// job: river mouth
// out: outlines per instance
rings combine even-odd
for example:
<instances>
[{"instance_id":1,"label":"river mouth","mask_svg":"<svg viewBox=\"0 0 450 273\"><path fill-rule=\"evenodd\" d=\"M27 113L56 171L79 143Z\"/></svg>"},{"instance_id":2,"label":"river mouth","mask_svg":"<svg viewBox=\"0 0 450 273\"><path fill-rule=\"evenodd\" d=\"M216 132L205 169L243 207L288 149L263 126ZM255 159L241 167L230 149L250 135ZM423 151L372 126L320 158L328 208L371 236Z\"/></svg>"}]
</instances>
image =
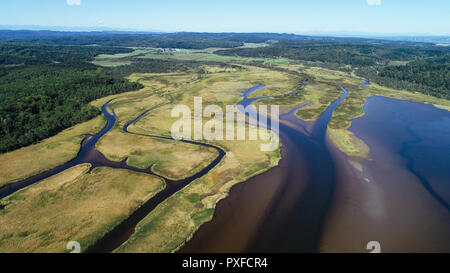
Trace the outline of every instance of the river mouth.
<instances>
[{"instance_id":1,"label":"river mouth","mask_svg":"<svg viewBox=\"0 0 450 273\"><path fill-rule=\"evenodd\" d=\"M354 253L369 252L366 245L373 240L379 242L383 252L450 252L450 216L448 208L450 174L447 161L450 156L450 112L428 105L380 97L370 97L365 106L366 115L353 121L351 130L371 147L371 160L350 158L341 152L328 140L323 138L331 111L325 114L312 126L298 120L294 115L295 109L281 118L287 123L280 125L280 135L282 142L282 159L277 167L232 188L230 196L219 203L212 221L203 225L188 243L179 251L185 253L221 253L240 252L263 253L268 252L295 253L310 252ZM349 160L361 166L356 169Z\"/></svg>"},{"instance_id":2,"label":"river mouth","mask_svg":"<svg viewBox=\"0 0 450 273\"><path fill-rule=\"evenodd\" d=\"M250 252L310 253L319 251L322 227L333 192L335 182L334 165L325 143L325 137L327 126L334 110L347 96L347 91L343 89L344 93L340 99L330 105L327 109L311 127L302 131L297 128L305 128L305 123L295 118L295 109L279 118L289 123L280 123L280 131L282 159L278 165L267 172L250 179L233 187L228 197L217 204L215 215L212 221L201 226L192 239L185 244L179 251L183 253ZM244 100L238 104L246 106L261 98L246 99L249 92L244 92Z\"/></svg>"}]
</instances>

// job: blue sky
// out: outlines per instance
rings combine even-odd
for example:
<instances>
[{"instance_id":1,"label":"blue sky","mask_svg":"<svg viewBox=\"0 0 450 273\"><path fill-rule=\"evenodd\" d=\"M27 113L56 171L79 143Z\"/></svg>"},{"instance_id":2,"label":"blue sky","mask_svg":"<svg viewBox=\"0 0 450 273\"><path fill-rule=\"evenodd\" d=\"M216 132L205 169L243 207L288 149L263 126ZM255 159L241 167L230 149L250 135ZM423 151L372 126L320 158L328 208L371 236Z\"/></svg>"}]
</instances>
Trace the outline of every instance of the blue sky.
<instances>
[{"instance_id":1,"label":"blue sky","mask_svg":"<svg viewBox=\"0 0 450 273\"><path fill-rule=\"evenodd\" d=\"M1 0L0 5L0 25L80 26L85 27L106 27L161 31L257 32L278 32L301 33L321 32L328 33L342 31L364 33L395 33L450 34L450 0L275 0L271 1L263 0L136 0Z\"/></svg>"}]
</instances>

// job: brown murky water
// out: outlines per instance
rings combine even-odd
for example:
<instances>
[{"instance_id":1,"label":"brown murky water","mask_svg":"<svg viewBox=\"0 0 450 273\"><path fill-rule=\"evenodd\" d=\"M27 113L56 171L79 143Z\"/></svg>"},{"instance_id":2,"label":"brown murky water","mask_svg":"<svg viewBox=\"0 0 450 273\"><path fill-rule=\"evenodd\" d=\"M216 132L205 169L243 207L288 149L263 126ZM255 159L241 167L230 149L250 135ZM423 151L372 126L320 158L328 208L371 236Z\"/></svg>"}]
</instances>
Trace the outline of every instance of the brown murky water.
<instances>
[{"instance_id":1,"label":"brown murky water","mask_svg":"<svg viewBox=\"0 0 450 273\"><path fill-rule=\"evenodd\" d=\"M330 145L337 168L337 185L336 192L322 238L321 250L325 252L365 252L368 241L379 241L382 252L450 252L450 213L448 208L450 183L450 171L446 158L450 158L450 112L428 105L380 97L367 98L364 117L354 120L351 129L357 136L364 140L371 149L370 154L371 160L365 160L350 158ZM348 164L348 160L352 160L357 169Z\"/></svg>"},{"instance_id":2,"label":"brown murky water","mask_svg":"<svg viewBox=\"0 0 450 273\"><path fill-rule=\"evenodd\" d=\"M287 122L280 127L283 146L282 151L283 159L278 167L234 187L229 197L218 204L215 216L212 221L204 225L180 251L186 253L199 252L369 252L366 245L371 241L380 242L382 252L450 252L450 214L448 209L450 173L446 162L450 155L448 143L450 134L450 116L448 112L436 109L429 105L393 101L385 98L370 101L366 116L354 122L352 130L370 146L372 160L353 159L348 157L323 138L323 131L328 119L319 120L311 126L297 120L292 112L281 118Z\"/></svg>"},{"instance_id":3,"label":"brown murky water","mask_svg":"<svg viewBox=\"0 0 450 273\"><path fill-rule=\"evenodd\" d=\"M334 165L325 143L326 128L334 110L347 95L346 89L344 95L337 101L332 104L313 125L309 126L295 118L295 110L279 118L288 122L280 124L280 135L282 143L282 159L279 165L265 173L233 187L228 198L219 203L212 221L202 226L193 237L179 252L190 253L198 252L202 253L207 252L315 252L319 250L322 227L335 184L335 174ZM245 96L242 104L246 106L259 98L249 99Z\"/></svg>"}]
</instances>

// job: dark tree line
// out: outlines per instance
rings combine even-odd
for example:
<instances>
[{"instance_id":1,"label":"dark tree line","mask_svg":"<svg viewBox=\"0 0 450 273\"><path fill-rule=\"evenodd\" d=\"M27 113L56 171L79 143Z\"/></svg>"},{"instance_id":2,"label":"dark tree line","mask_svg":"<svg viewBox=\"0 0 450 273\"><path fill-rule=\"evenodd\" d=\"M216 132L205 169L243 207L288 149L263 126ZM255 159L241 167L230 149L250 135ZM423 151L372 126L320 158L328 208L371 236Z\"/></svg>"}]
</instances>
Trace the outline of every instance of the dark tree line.
<instances>
[{"instance_id":1,"label":"dark tree line","mask_svg":"<svg viewBox=\"0 0 450 273\"><path fill-rule=\"evenodd\" d=\"M434 58L418 61L414 61L405 65L376 67L362 67L357 70L357 74L364 77L375 81L380 84L393 88L411 90L442 98L450 99L450 54L445 57Z\"/></svg>"},{"instance_id":2,"label":"dark tree line","mask_svg":"<svg viewBox=\"0 0 450 273\"><path fill-rule=\"evenodd\" d=\"M109 46L134 47L178 48L189 49L222 48L229 48L243 46L242 42L225 39L205 38L198 38L187 35L174 36L167 34L145 34L123 33L110 33L106 32L88 33L55 32L49 31L4 31L0 30L0 41L19 43L35 43L51 45L82 45L87 46L95 44L102 47Z\"/></svg>"},{"instance_id":3,"label":"dark tree line","mask_svg":"<svg viewBox=\"0 0 450 273\"><path fill-rule=\"evenodd\" d=\"M57 46L51 45L29 44L0 43L0 65L5 65L22 64L29 65L46 64L56 62L77 62L93 60L94 57L100 54L109 54L128 53L134 50L127 48L109 47L87 46Z\"/></svg>"},{"instance_id":4,"label":"dark tree line","mask_svg":"<svg viewBox=\"0 0 450 273\"><path fill-rule=\"evenodd\" d=\"M97 66L84 62L67 62L61 63L35 64L35 56L42 56L42 62L46 60L51 61L60 56L54 55L53 48L47 52L47 47L40 48L32 46L29 50L22 46L18 46L16 55L12 54L13 48L7 47L8 55L12 57L19 56L25 60L32 59L21 63L30 63L34 65L0 66L0 153L9 151L35 143L41 140L54 135L64 129L88 120L100 114L99 110L87 103L91 101L106 96L137 89L142 86L137 83L132 83L122 78L104 74ZM87 53L82 49L78 53L81 59L90 57L92 52ZM62 49L63 54L71 52L74 48ZM33 52L32 56L27 56L24 52ZM72 61L73 56L68 60Z\"/></svg>"},{"instance_id":5,"label":"dark tree line","mask_svg":"<svg viewBox=\"0 0 450 273\"><path fill-rule=\"evenodd\" d=\"M379 64L386 64L393 60L406 61L431 57L443 57L450 53L449 49L443 47L429 46L388 44L380 45L375 45L367 43L330 42L292 41L285 41L272 46L255 48L238 48L226 50L219 50L214 53L226 56L254 57L269 58L277 58L277 57L316 62L333 63L343 64L357 66L373 66Z\"/></svg>"},{"instance_id":6,"label":"dark tree line","mask_svg":"<svg viewBox=\"0 0 450 273\"><path fill-rule=\"evenodd\" d=\"M427 45L426 43L397 41L391 41L379 39L366 38L313 36L300 35L285 33L203 33L187 32L165 33L133 32L107 31L81 32L41 31L19 30L0 30L0 40L10 42L29 42L45 44L62 45L87 45L116 46L141 46L171 48L202 49L210 47L231 48L240 46L244 43L279 43L283 44L304 43L341 43L389 45Z\"/></svg>"},{"instance_id":7,"label":"dark tree line","mask_svg":"<svg viewBox=\"0 0 450 273\"><path fill-rule=\"evenodd\" d=\"M325 45L321 43L319 44L297 45L276 45L268 47L254 48L243 48L228 50L220 50L215 52L216 54L228 56L254 57L265 58L286 58L295 60L316 61L332 63L340 63L354 65L374 65L377 61L377 57L363 54L355 50L349 50L345 47L337 48L330 44Z\"/></svg>"}]
</instances>

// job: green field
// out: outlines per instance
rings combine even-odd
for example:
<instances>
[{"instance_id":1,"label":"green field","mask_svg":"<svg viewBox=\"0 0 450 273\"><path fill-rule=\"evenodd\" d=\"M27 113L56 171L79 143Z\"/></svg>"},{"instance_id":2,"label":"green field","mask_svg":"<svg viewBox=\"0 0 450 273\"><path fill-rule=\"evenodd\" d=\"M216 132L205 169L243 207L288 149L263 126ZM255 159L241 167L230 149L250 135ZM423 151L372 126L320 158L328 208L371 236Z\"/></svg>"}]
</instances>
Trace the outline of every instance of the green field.
<instances>
[{"instance_id":1,"label":"green field","mask_svg":"<svg viewBox=\"0 0 450 273\"><path fill-rule=\"evenodd\" d=\"M93 63L101 66L112 67L131 64L132 58L151 59L169 59L187 61L214 62L259 62L269 64L285 63L289 60L278 58L248 58L244 57L222 56L213 53L219 48L213 48L201 50L177 49L140 48L134 48L134 52L130 53L109 55L101 55L97 56ZM249 48L261 46L265 46L260 44L246 44Z\"/></svg>"}]
</instances>

